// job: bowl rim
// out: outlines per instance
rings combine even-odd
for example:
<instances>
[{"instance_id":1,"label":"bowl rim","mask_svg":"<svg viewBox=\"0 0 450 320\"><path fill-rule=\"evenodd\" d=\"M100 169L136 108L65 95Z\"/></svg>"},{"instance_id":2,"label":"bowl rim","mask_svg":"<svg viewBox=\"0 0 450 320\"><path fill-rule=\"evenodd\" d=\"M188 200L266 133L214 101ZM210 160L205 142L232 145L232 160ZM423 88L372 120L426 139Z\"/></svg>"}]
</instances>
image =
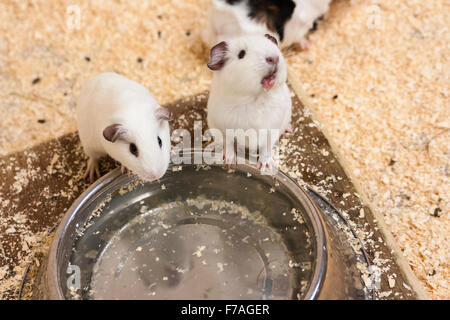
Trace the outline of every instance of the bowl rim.
<instances>
[{"instance_id":1,"label":"bowl rim","mask_svg":"<svg viewBox=\"0 0 450 320\"><path fill-rule=\"evenodd\" d=\"M44 278L47 282L45 288L49 291L48 295L50 299L65 300L65 296L62 291L60 284L60 275L58 261L62 254L61 247L63 236L68 230L75 217L89 202L107 189L112 187L119 179L125 177L121 172L120 168L116 168L98 179L83 192L68 209L61 220L57 228L49 250ZM314 230L316 245L316 261L311 281L308 289L302 300L314 300L318 297L324 281L327 267L328 253L327 235L324 221L317 206L305 190L290 177L278 169L276 173L270 176L276 179L293 193L303 206ZM232 169L251 173L252 174L260 174L259 170L244 159ZM192 157L202 155L202 160L207 156L210 164L213 159L204 153L202 149L183 149L182 152L190 154ZM178 166L191 166L197 164L175 164L171 162L168 167L167 171ZM138 177L128 177L129 182L135 181ZM224 166L221 164L213 164L213 166Z\"/></svg>"}]
</instances>

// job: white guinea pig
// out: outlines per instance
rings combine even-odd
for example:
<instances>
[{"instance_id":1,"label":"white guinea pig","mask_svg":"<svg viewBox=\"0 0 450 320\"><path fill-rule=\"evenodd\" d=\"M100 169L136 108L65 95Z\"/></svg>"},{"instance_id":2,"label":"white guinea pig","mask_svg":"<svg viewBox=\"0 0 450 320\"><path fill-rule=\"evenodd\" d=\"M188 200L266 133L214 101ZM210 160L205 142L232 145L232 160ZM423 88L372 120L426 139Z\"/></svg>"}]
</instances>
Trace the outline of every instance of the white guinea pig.
<instances>
[{"instance_id":1,"label":"white guinea pig","mask_svg":"<svg viewBox=\"0 0 450 320\"><path fill-rule=\"evenodd\" d=\"M208 115L207 119L209 128L219 129L225 137L227 129L241 129L245 132L249 129L257 132L261 129L268 131L272 129L278 130L279 134L271 139L258 139L259 156L258 167L263 170L271 170L274 163L272 157L272 148L279 139L279 135L286 131L291 131L290 124L292 103L289 89L286 83L287 71L284 59L277 45L276 39L267 34L265 36L253 35L231 38L221 42L211 49L208 67L214 71L207 107ZM226 141L224 157L227 164L236 163L236 154L234 148L234 141Z\"/></svg>"},{"instance_id":2,"label":"white guinea pig","mask_svg":"<svg viewBox=\"0 0 450 320\"><path fill-rule=\"evenodd\" d=\"M170 159L170 130L168 122L170 118L170 111L160 106L146 88L139 84L115 73L103 73L90 80L82 89L77 104L77 116L79 135L85 152L89 157L85 178L89 176L91 182L93 182L95 175L100 176L98 165L99 158L108 155L122 164L122 171L130 170L145 180L154 180L160 178L167 170Z\"/></svg>"},{"instance_id":3,"label":"white guinea pig","mask_svg":"<svg viewBox=\"0 0 450 320\"><path fill-rule=\"evenodd\" d=\"M263 34L268 33L275 37L280 43L280 48L286 48L293 44L299 44L302 49L306 49L309 45L305 38L306 33L313 27L313 22L328 11L331 0L214 0L209 12L209 19L203 34L203 40L210 47L227 37L238 36L255 33L259 33Z\"/></svg>"}]
</instances>

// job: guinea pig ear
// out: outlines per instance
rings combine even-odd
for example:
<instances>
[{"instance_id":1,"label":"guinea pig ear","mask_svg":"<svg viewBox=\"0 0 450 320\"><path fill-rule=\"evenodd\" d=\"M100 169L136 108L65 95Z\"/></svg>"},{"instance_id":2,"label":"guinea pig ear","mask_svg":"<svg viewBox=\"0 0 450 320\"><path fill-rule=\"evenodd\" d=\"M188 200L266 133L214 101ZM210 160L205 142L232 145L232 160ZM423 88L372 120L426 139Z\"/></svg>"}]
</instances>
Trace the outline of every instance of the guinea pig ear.
<instances>
[{"instance_id":1,"label":"guinea pig ear","mask_svg":"<svg viewBox=\"0 0 450 320\"><path fill-rule=\"evenodd\" d=\"M156 118L159 120L165 120L169 121L171 118L171 112L168 108L162 107L158 107L155 111Z\"/></svg>"},{"instance_id":2,"label":"guinea pig ear","mask_svg":"<svg viewBox=\"0 0 450 320\"><path fill-rule=\"evenodd\" d=\"M278 46L278 42L275 37L272 36L268 34L265 34L265 37L272 41L272 42Z\"/></svg>"},{"instance_id":3,"label":"guinea pig ear","mask_svg":"<svg viewBox=\"0 0 450 320\"><path fill-rule=\"evenodd\" d=\"M114 143L116 140L124 136L126 132L126 130L119 124L112 124L104 129L103 131L103 135L106 140Z\"/></svg>"},{"instance_id":4,"label":"guinea pig ear","mask_svg":"<svg viewBox=\"0 0 450 320\"><path fill-rule=\"evenodd\" d=\"M219 70L224 66L224 65L226 61L225 55L226 55L228 48L228 44L224 41L223 41L211 48L210 53L210 60L207 65L209 69L214 70L212 71Z\"/></svg>"}]
</instances>

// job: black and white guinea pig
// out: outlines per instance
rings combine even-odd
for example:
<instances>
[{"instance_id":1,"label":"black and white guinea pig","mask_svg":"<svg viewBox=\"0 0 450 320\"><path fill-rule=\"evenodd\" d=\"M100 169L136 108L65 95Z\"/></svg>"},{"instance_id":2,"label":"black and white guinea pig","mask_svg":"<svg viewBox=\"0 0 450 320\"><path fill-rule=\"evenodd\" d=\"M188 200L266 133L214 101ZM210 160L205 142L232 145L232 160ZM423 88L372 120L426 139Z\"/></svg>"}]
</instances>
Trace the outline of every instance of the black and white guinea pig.
<instances>
[{"instance_id":1,"label":"black and white guinea pig","mask_svg":"<svg viewBox=\"0 0 450 320\"><path fill-rule=\"evenodd\" d=\"M210 47L226 38L254 33L263 34L269 33L277 39L280 44L280 48L285 48L297 43L303 49L307 49L309 44L305 37L306 33L313 27L314 21L324 14L328 11L331 0L214 0L209 13L209 19L203 34L203 41Z\"/></svg>"}]
</instances>

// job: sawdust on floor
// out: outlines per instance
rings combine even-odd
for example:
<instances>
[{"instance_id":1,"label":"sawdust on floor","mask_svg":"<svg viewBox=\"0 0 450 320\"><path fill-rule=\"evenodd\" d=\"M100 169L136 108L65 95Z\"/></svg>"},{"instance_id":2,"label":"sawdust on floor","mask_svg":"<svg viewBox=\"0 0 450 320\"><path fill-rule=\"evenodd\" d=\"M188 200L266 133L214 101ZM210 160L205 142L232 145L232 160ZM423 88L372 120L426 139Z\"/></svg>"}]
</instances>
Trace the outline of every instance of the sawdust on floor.
<instances>
[{"instance_id":1,"label":"sawdust on floor","mask_svg":"<svg viewBox=\"0 0 450 320\"><path fill-rule=\"evenodd\" d=\"M76 132L74 132L24 151L0 158L0 167L4 178L0 186L0 269L4 270L0 284L0 299L17 299L20 295L20 289L25 275L27 275L21 298L45 298L45 293L39 290L30 290L35 284L36 271L47 251L48 235L73 201L87 186L86 180L82 179L86 160ZM347 237L355 252L359 252L362 244L367 254L369 266L362 263L357 264L365 285L369 289L373 289L376 299L410 299L417 296L393 259L391 249L387 247L369 209L361 203L360 196L346 176L325 138L318 129L318 124L312 120L310 111L303 108L302 103L293 94L293 116L292 123L296 134L281 139L279 158L281 169L306 188L305 183L330 200L344 218L348 219L348 224L337 226ZM195 122L206 118L206 105L208 93L204 93L177 101L166 106L174 112L170 128L186 128L191 132L191 142L195 141L208 143L207 137L196 137L192 132ZM116 162L105 159L100 163L102 175L117 166ZM181 166L173 166L172 171L182 170ZM201 131L206 131L205 120ZM352 237L356 234L361 242ZM118 193L123 193L127 190L121 189Z\"/></svg>"},{"instance_id":2,"label":"sawdust on floor","mask_svg":"<svg viewBox=\"0 0 450 320\"><path fill-rule=\"evenodd\" d=\"M448 25L450 18L450 3L446 1L405 1L399 0L387 2L364 0L335 2L325 20L319 26L318 31L310 36L312 45L310 50L290 57L291 76L303 90L324 130L345 162L346 169L361 187L371 203L373 210L384 216L385 221L415 274L423 283L431 297L437 299L448 299L450 295L449 283L450 241L450 162L450 113L449 90L450 78L449 50L450 36Z\"/></svg>"},{"instance_id":3,"label":"sawdust on floor","mask_svg":"<svg viewBox=\"0 0 450 320\"><path fill-rule=\"evenodd\" d=\"M20 150L76 130L75 103L81 86L89 79L101 72L114 71L141 83L151 91L159 102L163 104L184 96L189 96L208 89L211 73L205 66L205 49L201 42L201 28L205 22L209 0L183 1L170 0L134 1L54 1L50 3L45 0L23 1L8 0L0 2L0 107L1 114L8 115L0 118L0 156Z\"/></svg>"},{"instance_id":4,"label":"sawdust on floor","mask_svg":"<svg viewBox=\"0 0 450 320\"><path fill-rule=\"evenodd\" d=\"M338 0L332 6L331 11L311 37L311 50L290 57L288 61L293 75L310 97L312 106L329 137L339 149L353 177L360 182L374 209L383 215L415 274L422 281L433 298L449 298L449 180L449 122L448 78L449 34L446 22L450 20L449 4L445 0L423 1L414 0L385 2L370 0ZM205 66L205 52L200 40L201 28L205 21L209 0L193 1L158 0L150 1L75 1L68 3L39 0L25 2L8 0L0 2L0 100L0 110L7 116L0 119L0 155L23 149L66 133L76 130L75 101L82 84L99 72L116 71L145 85L162 104L183 96L189 96L208 88L211 74Z\"/></svg>"}]
</instances>

